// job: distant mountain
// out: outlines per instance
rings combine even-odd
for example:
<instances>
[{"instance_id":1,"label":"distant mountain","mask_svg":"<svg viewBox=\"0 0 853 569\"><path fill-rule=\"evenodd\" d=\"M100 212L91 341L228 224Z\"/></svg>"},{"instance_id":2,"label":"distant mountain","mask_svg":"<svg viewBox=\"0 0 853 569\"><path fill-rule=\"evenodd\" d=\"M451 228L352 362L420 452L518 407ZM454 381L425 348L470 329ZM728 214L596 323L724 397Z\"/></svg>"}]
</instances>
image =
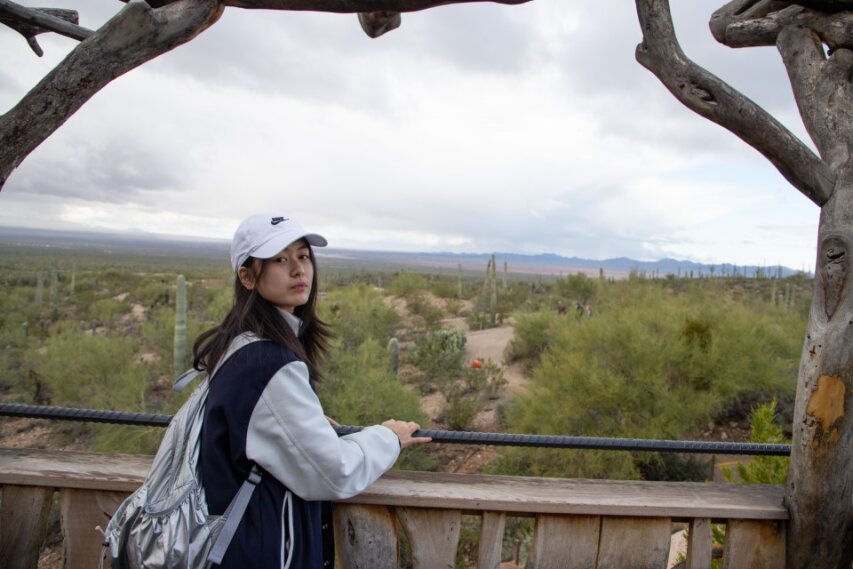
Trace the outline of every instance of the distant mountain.
<instances>
[{"instance_id":1,"label":"distant mountain","mask_svg":"<svg viewBox=\"0 0 853 569\"><path fill-rule=\"evenodd\" d=\"M738 274L751 277L757 274L789 276L802 272L786 267L737 266L729 263L713 265L667 258L656 261L641 261L623 257L600 260L561 256L553 253L530 255L511 253L495 253L499 272L503 270L503 263L507 263L509 272L558 276L581 272L596 277L602 269L607 277L623 278L634 272L661 277L668 275L695 276L714 276ZM228 257L229 243L223 240L161 235L58 231L0 227L0 244L11 245L114 251L123 249L159 256L171 256L196 255L226 261ZM400 267L421 267L455 272L460 264L465 271L484 271L491 254L479 253L455 253L447 252L429 253L355 250L329 248L316 251L318 256L330 265L382 267L388 269Z\"/></svg>"}]
</instances>

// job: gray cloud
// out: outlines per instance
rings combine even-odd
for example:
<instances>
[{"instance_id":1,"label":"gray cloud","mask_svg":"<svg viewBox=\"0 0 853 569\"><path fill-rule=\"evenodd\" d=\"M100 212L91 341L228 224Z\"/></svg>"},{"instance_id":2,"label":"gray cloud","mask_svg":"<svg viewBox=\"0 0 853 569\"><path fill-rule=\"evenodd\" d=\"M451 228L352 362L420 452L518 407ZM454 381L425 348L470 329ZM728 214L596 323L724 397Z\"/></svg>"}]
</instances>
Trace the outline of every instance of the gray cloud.
<instances>
[{"instance_id":1,"label":"gray cloud","mask_svg":"<svg viewBox=\"0 0 853 569\"><path fill-rule=\"evenodd\" d=\"M182 183L180 166L170 156L160 153L150 146L137 144L130 138L116 139L110 138L91 143L81 140L74 141L75 148L73 152L48 151L43 153L36 153L21 165L8 182L9 188L29 194L55 198L82 199L90 201L114 204L148 200L151 192L160 192L180 187Z\"/></svg>"}]
</instances>

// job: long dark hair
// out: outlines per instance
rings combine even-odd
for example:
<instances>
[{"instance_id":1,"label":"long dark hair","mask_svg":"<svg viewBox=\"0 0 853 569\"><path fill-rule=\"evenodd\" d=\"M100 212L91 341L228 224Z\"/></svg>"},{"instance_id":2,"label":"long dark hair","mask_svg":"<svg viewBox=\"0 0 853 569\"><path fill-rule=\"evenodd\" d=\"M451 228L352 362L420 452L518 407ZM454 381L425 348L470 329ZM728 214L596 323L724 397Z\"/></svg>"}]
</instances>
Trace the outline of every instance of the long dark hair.
<instances>
[{"instance_id":1,"label":"long dark hair","mask_svg":"<svg viewBox=\"0 0 853 569\"><path fill-rule=\"evenodd\" d=\"M316 303L318 292L318 274L313 249L308 245L309 255L314 269L309 297L307 303L294 309L294 315L303 320L299 339L277 308L258 293L257 286L249 289L235 276L233 305L221 324L199 335L193 346L193 367L199 370L213 371L233 339L240 334L250 331L261 338L273 341L289 349L307 365L312 382L322 381L320 365L328 350L328 343L333 335L326 324L319 319L316 313ZM263 260L250 257L243 265L250 271L255 283L259 282L265 266Z\"/></svg>"}]
</instances>

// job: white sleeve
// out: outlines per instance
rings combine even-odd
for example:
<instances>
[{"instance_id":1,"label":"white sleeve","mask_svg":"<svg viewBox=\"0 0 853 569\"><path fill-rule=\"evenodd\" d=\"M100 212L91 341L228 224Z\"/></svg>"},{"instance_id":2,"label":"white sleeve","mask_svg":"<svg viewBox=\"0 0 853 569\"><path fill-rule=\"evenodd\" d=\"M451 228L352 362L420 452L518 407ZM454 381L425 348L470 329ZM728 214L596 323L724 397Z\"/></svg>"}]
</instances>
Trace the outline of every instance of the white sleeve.
<instances>
[{"instance_id":1,"label":"white sleeve","mask_svg":"<svg viewBox=\"0 0 853 569\"><path fill-rule=\"evenodd\" d=\"M272 377L253 410L249 423L246 446L247 457L261 466L297 495L306 500L322 500L345 499L362 492L392 466L399 456L400 449L398 437L388 428L376 425L356 433L339 438L325 417L319 400L309 384L307 365L297 361L284 366Z\"/></svg>"}]
</instances>

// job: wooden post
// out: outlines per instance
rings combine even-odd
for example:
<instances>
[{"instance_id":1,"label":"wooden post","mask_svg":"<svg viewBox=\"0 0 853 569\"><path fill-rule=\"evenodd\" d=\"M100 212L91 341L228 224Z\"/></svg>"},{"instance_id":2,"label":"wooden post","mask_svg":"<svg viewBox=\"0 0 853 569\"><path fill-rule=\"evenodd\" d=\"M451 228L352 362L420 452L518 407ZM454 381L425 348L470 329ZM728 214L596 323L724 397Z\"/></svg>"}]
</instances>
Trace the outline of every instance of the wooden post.
<instances>
[{"instance_id":1,"label":"wooden post","mask_svg":"<svg viewBox=\"0 0 853 569\"><path fill-rule=\"evenodd\" d=\"M387 507L350 504L334 504L334 513L336 557L340 569L397 569L399 565L399 546L394 518Z\"/></svg>"},{"instance_id":2,"label":"wooden post","mask_svg":"<svg viewBox=\"0 0 853 569\"><path fill-rule=\"evenodd\" d=\"M66 488L60 492L60 515L63 538L63 569L85 569L97 567L102 553L103 533L98 528L104 529L120 504L127 497L127 493L119 492L97 491Z\"/></svg>"},{"instance_id":3,"label":"wooden post","mask_svg":"<svg viewBox=\"0 0 853 569\"><path fill-rule=\"evenodd\" d=\"M737 569L741 568L758 569L776 569L785 567L785 532L783 527L775 523L750 520L731 520L727 525L723 569Z\"/></svg>"},{"instance_id":4,"label":"wooden post","mask_svg":"<svg viewBox=\"0 0 853 569\"><path fill-rule=\"evenodd\" d=\"M539 515L536 520L533 541L527 564L527 569L580 569L597 567L601 524L601 518L597 516L565 516Z\"/></svg>"},{"instance_id":5,"label":"wooden post","mask_svg":"<svg viewBox=\"0 0 853 569\"><path fill-rule=\"evenodd\" d=\"M501 556L506 517L506 512L490 512L486 511L483 515L478 552L478 569L497 569L501 562Z\"/></svg>"},{"instance_id":6,"label":"wooden post","mask_svg":"<svg viewBox=\"0 0 853 569\"><path fill-rule=\"evenodd\" d=\"M38 564L39 551L46 534L48 517L54 492L53 488L26 486L4 485L2 495L2 505L0 505L0 566L4 569L35 569Z\"/></svg>"},{"instance_id":7,"label":"wooden post","mask_svg":"<svg viewBox=\"0 0 853 569\"><path fill-rule=\"evenodd\" d=\"M396 513L408 537L411 548L414 569L455 569L455 562L460 534L461 522L461 512L457 510L444 510L425 508L399 508Z\"/></svg>"},{"instance_id":8,"label":"wooden post","mask_svg":"<svg viewBox=\"0 0 853 569\"><path fill-rule=\"evenodd\" d=\"M689 528L689 536L687 556L687 569L710 569L712 557L712 541L711 520L707 518L699 518L691 520Z\"/></svg>"},{"instance_id":9,"label":"wooden post","mask_svg":"<svg viewBox=\"0 0 853 569\"><path fill-rule=\"evenodd\" d=\"M622 569L628 567L635 569L658 569L666 566L670 546L671 522L670 518L649 518L643 519L611 517L604 517L602 523L598 565L596 569Z\"/></svg>"}]
</instances>

